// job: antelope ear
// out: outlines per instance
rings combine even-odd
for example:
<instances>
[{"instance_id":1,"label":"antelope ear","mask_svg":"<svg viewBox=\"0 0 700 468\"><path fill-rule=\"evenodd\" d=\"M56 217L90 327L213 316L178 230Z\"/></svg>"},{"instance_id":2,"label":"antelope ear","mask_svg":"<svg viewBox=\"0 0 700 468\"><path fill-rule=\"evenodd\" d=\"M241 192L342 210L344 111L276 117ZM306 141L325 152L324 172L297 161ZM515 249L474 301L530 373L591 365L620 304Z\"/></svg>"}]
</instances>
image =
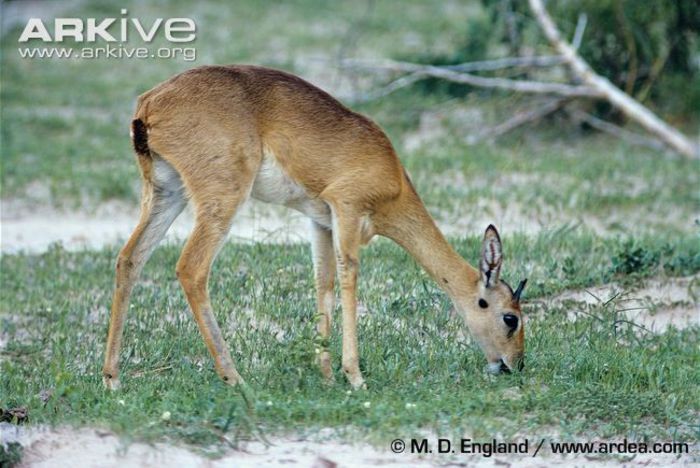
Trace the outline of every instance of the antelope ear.
<instances>
[{"instance_id":1,"label":"antelope ear","mask_svg":"<svg viewBox=\"0 0 700 468\"><path fill-rule=\"evenodd\" d=\"M516 290L513 294L513 298L516 302L520 302L521 295L527 282L527 278L521 281L518 286Z\"/></svg>"},{"instance_id":2,"label":"antelope ear","mask_svg":"<svg viewBox=\"0 0 700 468\"><path fill-rule=\"evenodd\" d=\"M482 244L482 253L480 261L480 272L482 281L486 287L490 287L498 283L502 262L502 246L499 234L494 225L489 225L485 232Z\"/></svg>"}]
</instances>

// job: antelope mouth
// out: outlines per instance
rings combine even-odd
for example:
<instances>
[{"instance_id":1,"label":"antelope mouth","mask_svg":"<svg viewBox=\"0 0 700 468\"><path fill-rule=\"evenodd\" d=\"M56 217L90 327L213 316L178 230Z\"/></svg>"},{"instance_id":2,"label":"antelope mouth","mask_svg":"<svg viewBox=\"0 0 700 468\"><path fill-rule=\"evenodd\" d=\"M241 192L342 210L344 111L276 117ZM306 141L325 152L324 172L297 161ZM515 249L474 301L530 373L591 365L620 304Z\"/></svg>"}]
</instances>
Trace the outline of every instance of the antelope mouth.
<instances>
[{"instance_id":1,"label":"antelope mouth","mask_svg":"<svg viewBox=\"0 0 700 468\"><path fill-rule=\"evenodd\" d=\"M511 370L508 366L503 359L499 359L498 361L489 363L488 366L488 371L490 374L497 375L504 373L505 374L510 374Z\"/></svg>"},{"instance_id":2,"label":"antelope mouth","mask_svg":"<svg viewBox=\"0 0 700 468\"><path fill-rule=\"evenodd\" d=\"M502 359L497 360L499 361L488 363L488 372L494 375L505 374L512 374L512 368ZM516 366L518 371L522 371L524 367L524 361L521 357L517 362Z\"/></svg>"},{"instance_id":3,"label":"antelope mouth","mask_svg":"<svg viewBox=\"0 0 700 468\"><path fill-rule=\"evenodd\" d=\"M500 373L510 374L511 372L511 370L509 366L501 359L500 362Z\"/></svg>"}]
</instances>

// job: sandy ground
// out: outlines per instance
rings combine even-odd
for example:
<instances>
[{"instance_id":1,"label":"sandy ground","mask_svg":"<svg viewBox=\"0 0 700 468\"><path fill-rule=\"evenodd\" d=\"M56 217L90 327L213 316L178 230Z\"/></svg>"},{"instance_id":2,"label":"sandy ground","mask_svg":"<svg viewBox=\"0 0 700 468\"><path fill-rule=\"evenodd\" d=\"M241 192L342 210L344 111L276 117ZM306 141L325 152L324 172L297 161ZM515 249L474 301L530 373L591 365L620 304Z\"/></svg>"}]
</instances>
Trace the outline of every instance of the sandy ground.
<instances>
[{"instance_id":1,"label":"sandy ground","mask_svg":"<svg viewBox=\"0 0 700 468\"><path fill-rule=\"evenodd\" d=\"M521 233L533 235L562 226L580 226L601 236L612 236L627 232L656 232L669 225L688 233L697 231L698 216L683 209L654 208L623 211L577 212L566 207L533 201L526 204L508 198L509 190L522 189L537 184L566 187L576 181L544 174L524 174L504 173L494 180L466 180L463 174L457 172L451 175L442 174L430 183L446 185L462 192L464 196L482 191L490 195L469 202L467 208L457 207L437 209L429 207L444 235L457 237L481 232L490 224L495 224L502 233ZM93 249L123 244L134 228L139 218L138 204L121 201L110 201L94 206L88 201L82 204L90 208L54 209L49 187L36 181L26 189L27 196L18 198L4 198L0 200L0 253L14 253L22 251L33 253L43 252L56 242L68 250ZM238 242L272 242L277 243L308 242L308 222L304 216L291 209L249 200L235 216L229 238ZM193 225L194 216L193 209L189 206L175 222L166 237L168 242L181 242L188 237ZM629 177L619 181L631 195L637 195L644 183ZM592 186L581 190L595 190Z\"/></svg>"},{"instance_id":2,"label":"sandy ground","mask_svg":"<svg viewBox=\"0 0 700 468\"><path fill-rule=\"evenodd\" d=\"M67 250L96 249L109 246L121 246L132 232L139 219L139 207L118 201L104 203L93 209L58 209L50 207L50 203L4 199L0 201L0 253L40 253L47 250L52 244L59 243ZM501 232L535 235L554 226L583 226L601 236L619 235L619 231L607 229L609 225L636 227L641 229L662 221L692 229L692 223L686 215L684 224L674 218L687 214L670 210L673 219L666 220L645 218L641 212L638 218L623 213L607 215L603 218L587 214L576 216L545 206L536 212L516 203L501 204L488 199L478 199L464 214L433 212L438 225L445 235L458 237L481 232L490 224L495 224ZM249 200L235 216L228 240L239 242L259 242L282 243L309 242L309 223L303 215L290 209ZM189 205L171 227L166 237L166 242L182 243L189 235L194 223L194 213ZM501 183L505 185L512 183L505 178Z\"/></svg>"},{"instance_id":3,"label":"sandy ground","mask_svg":"<svg viewBox=\"0 0 700 468\"><path fill-rule=\"evenodd\" d=\"M654 333L661 333L671 326L681 329L695 325L700 325L700 275L677 278L657 278L642 281L638 288L626 288L614 283L575 291L571 291L540 301L546 308L555 305L574 303L577 306L570 309L569 318L573 320L586 313L585 305L600 305L610 302L609 308L618 313L619 319L630 321Z\"/></svg>"},{"instance_id":4,"label":"sandy ground","mask_svg":"<svg viewBox=\"0 0 700 468\"><path fill-rule=\"evenodd\" d=\"M241 442L237 450L231 449L220 456L208 457L189 448L165 443L147 444L139 442L128 444L110 432L93 429L49 428L26 428L0 423L0 438L7 443L15 441L23 445L24 451L21 466L30 467L86 466L95 467L156 467L167 466L190 467L289 467L296 466L326 468L337 467L387 466L408 467L451 466L513 466L536 467L563 466L683 466L697 463L697 446L690 446L690 453L680 457L664 454L631 456L622 458L601 458L597 456L565 457L551 455L546 443L535 458L535 447L531 447L528 455L495 455L489 458L472 455L425 454L393 453L387 449L364 443L351 444L338 441L329 436L330 430L324 435L306 439L297 437L275 437L270 440L271 446L257 441ZM430 447L437 447L436 438L428 436Z\"/></svg>"},{"instance_id":5,"label":"sandy ground","mask_svg":"<svg viewBox=\"0 0 700 468\"><path fill-rule=\"evenodd\" d=\"M24 201L2 200L0 204L0 253L40 253L45 251L53 244L60 243L66 250L97 249L109 246L121 246L130 235L139 219L138 208L122 202L111 202L103 204L93 210L78 209L70 211L51 208L46 204L35 205ZM229 241L282 243L309 242L309 223L306 217L296 211L250 200L241 209L234 219L229 236ZM460 236L470 233L480 232L491 223L495 223L504 232L514 232L537 233L547 225L535 216L515 215L513 206L495 206L479 209L459 219L438 220L438 225L447 236ZM194 224L194 213L189 205L171 227L166 237L166 242L181 243L188 237Z\"/></svg>"},{"instance_id":6,"label":"sandy ground","mask_svg":"<svg viewBox=\"0 0 700 468\"><path fill-rule=\"evenodd\" d=\"M81 210L57 210L46 206L28 207L23 202L3 201L0 205L0 248L3 253L14 253L23 251L37 254L48 249L52 244L59 243L67 250L96 249L108 246L121 246L131 233L138 222L139 216L138 208L121 202L106 203L91 211ZM250 241L287 243L296 242L306 242L308 238L308 222L304 216L294 211L250 201L237 213L228 239L240 242ZM166 242L180 243L187 238L194 224L194 214L189 206L171 227L166 237Z\"/></svg>"}]
</instances>

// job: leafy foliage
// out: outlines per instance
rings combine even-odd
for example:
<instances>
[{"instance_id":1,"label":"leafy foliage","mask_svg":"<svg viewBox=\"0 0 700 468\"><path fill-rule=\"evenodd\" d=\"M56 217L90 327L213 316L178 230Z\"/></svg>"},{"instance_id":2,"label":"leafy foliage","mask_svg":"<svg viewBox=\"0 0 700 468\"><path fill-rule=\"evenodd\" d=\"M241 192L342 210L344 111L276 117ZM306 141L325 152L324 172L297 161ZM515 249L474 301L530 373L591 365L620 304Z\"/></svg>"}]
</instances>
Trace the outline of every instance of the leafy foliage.
<instances>
[{"instance_id":1,"label":"leafy foliage","mask_svg":"<svg viewBox=\"0 0 700 468\"><path fill-rule=\"evenodd\" d=\"M631 0L575 0L563 2L549 2L548 7L565 37L572 37L580 14L586 14L589 19L580 48L581 55L594 69L629 94L642 101L650 101L667 111L679 113L693 113L700 107L700 74L697 63L700 25L700 5L694 0L656 0L652 2L642 2ZM526 21L528 15L526 2L512 2L516 15L516 26L521 29L538 27ZM500 0L484 0L484 4L493 10L504 2ZM502 16L494 16L499 21L503 21ZM602 107L598 111L607 110Z\"/></svg>"},{"instance_id":2,"label":"leafy foliage","mask_svg":"<svg viewBox=\"0 0 700 468\"><path fill-rule=\"evenodd\" d=\"M664 111L679 114L694 114L700 106L700 73L697 62L700 25L700 5L694 0L661 0L650 2L627 0L575 0L563 2L550 2L549 9L565 37L572 37L580 14L586 14L589 20L579 52L595 71L600 73L626 92L642 102L650 101ZM538 25L532 18L526 1L498 0L482 0L483 12L470 18L466 23L461 44L451 54L415 55L410 60L439 65L453 65L463 62L481 60L505 54L518 55L529 49L530 54L542 40ZM445 92L452 96L463 96L473 89L469 86L430 79L416 84L416 89L426 93ZM598 114L609 114L613 111L607 103L598 103ZM524 73L509 71L508 76L514 78Z\"/></svg>"},{"instance_id":3,"label":"leafy foliage","mask_svg":"<svg viewBox=\"0 0 700 468\"><path fill-rule=\"evenodd\" d=\"M637 240L629 239L619 246L611 261L611 270L613 274L636 277L650 274L662 269L668 273L681 274L686 274L700 268L700 252L677 252L671 244L645 245Z\"/></svg>"},{"instance_id":4,"label":"leafy foliage","mask_svg":"<svg viewBox=\"0 0 700 468\"><path fill-rule=\"evenodd\" d=\"M17 442L11 442L5 445L0 442L0 467L5 468L11 468L18 465L21 460L23 449L21 445Z\"/></svg>"}]
</instances>

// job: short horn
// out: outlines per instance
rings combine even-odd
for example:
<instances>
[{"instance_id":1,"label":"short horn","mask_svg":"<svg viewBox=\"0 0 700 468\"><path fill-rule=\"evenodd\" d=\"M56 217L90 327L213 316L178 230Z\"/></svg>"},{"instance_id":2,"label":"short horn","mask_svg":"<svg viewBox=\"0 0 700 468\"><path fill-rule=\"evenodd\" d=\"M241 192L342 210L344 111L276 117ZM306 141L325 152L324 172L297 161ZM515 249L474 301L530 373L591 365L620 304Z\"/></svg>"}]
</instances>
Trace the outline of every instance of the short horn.
<instances>
[{"instance_id":1,"label":"short horn","mask_svg":"<svg viewBox=\"0 0 700 468\"><path fill-rule=\"evenodd\" d=\"M527 282L527 279L523 279L519 284L516 290L513 294L513 297L515 301L519 302L521 297L521 295Z\"/></svg>"}]
</instances>

